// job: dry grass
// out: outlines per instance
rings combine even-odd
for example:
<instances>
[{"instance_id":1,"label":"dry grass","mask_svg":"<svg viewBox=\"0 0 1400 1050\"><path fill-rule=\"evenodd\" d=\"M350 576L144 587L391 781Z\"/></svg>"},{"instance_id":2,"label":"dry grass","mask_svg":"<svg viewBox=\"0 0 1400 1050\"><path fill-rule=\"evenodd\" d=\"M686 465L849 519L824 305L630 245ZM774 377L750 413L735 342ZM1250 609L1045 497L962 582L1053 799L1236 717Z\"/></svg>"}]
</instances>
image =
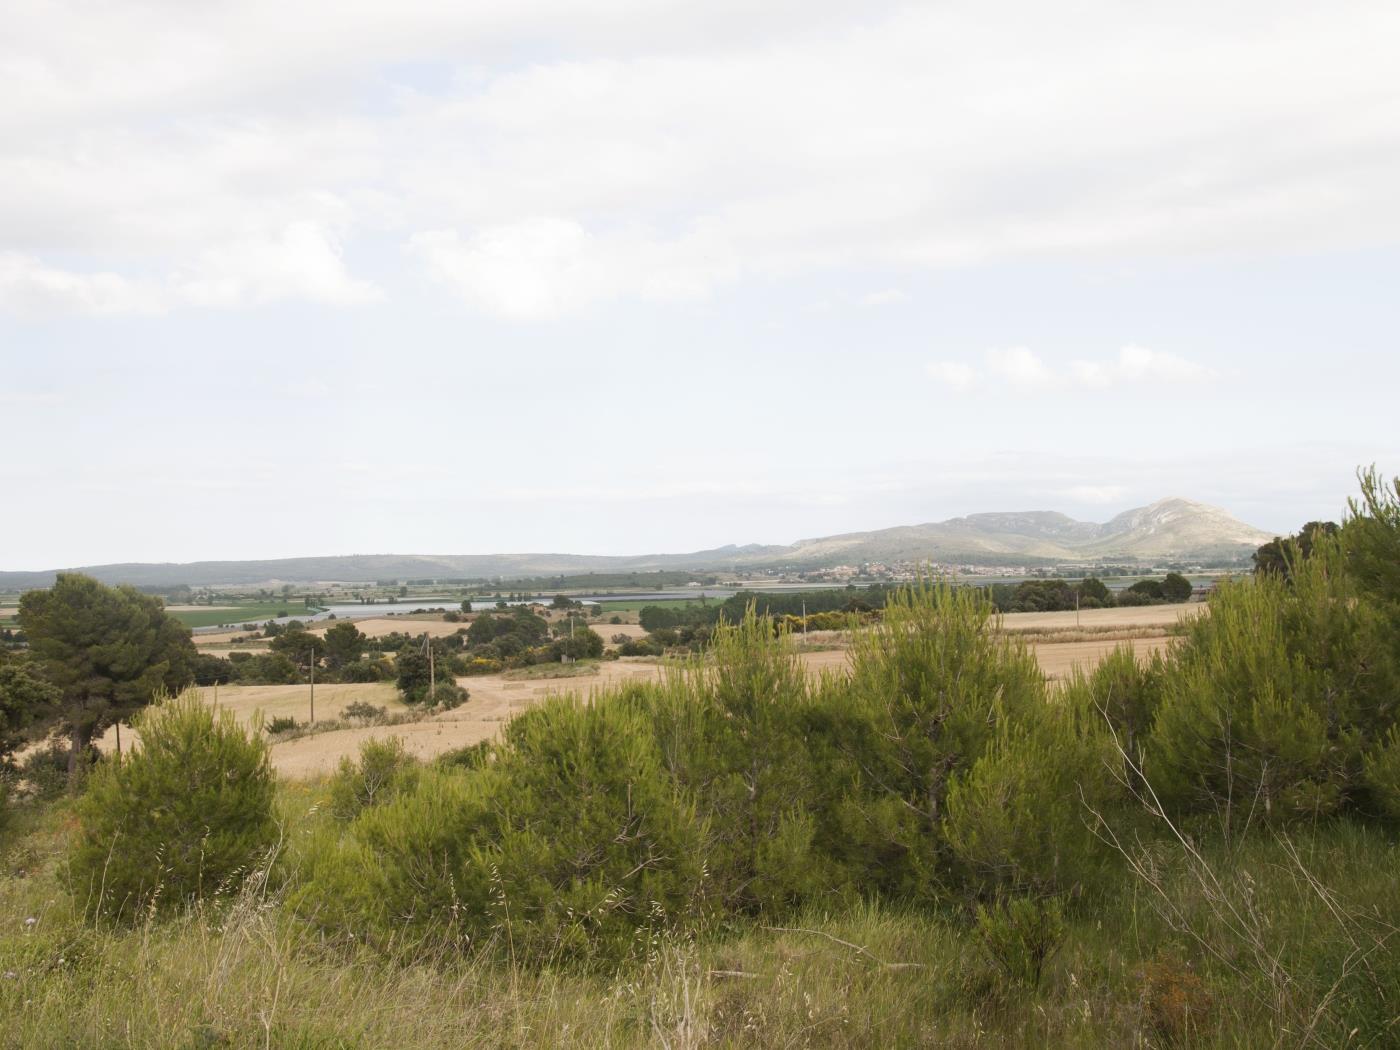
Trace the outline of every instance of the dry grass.
<instances>
[{"instance_id":1,"label":"dry grass","mask_svg":"<svg viewBox=\"0 0 1400 1050\"><path fill-rule=\"evenodd\" d=\"M1248 881L1252 909L1267 917L1268 964L1287 967L1291 999L1284 1010L1259 992L1267 990L1182 859L1160 850L1155 859L1176 920L1189 921L1208 946L1201 948L1142 900L1129 879L1069 921L1068 939L1037 989L1008 985L988 966L959 917L859 904L790 917L774 930L741 919L711 936L656 938L642 945L638 959L611 974L530 969L512 964L508 946L488 942L462 954L422 951L399 963L354 944L328 944L287 908L274 880L256 878L240 893L165 921L150 920L132 929L82 924L64 887L61 866L72 823L63 804L22 818L27 826L7 841L0 871L0 1046L22 1048L421 1048L722 1048L787 1047L832 1050L881 1047L1004 1048L1196 1047L1200 1050L1391 1044L1346 1041L1350 1013L1370 1002L1334 996L1350 946L1328 909L1363 901L1389 916L1398 906L1394 843L1342 826L1303 833L1290 854L1263 839L1236 855L1214 851L1205 860ZM278 802L285 829L280 875L297 877L299 844L325 815L325 790L320 784L282 784ZM1382 978L1394 977L1394 954L1373 949L1368 959ZM1326 881L1325 899L1297 876L1293 857L1304 858L1307 878ZM1307 1041L1297 1017L1326 1021Z\"/></svg>"}]
</instances>

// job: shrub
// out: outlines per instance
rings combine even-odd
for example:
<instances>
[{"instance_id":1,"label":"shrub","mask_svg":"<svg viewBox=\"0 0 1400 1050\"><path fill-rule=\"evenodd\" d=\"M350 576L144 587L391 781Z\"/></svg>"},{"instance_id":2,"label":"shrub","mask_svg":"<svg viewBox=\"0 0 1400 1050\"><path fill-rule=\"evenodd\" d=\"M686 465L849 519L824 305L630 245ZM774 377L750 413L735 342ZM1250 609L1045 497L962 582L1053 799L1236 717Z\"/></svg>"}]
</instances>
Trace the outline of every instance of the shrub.
<instances>
[{"instance_id":1,"label":"shrub","mask_svg":"<svg viewBox=\"0 0 1400 1050\"><path fill-rule=\"evenodd\" d=\"M450 680L438 682L433 691L428 697L429 705L447 710L453 709L465 703L469 698L469 692Z\"/></svg>"},{"instance_id":2,"label":"shrub","mask_svg":"<svg viewBox=\"0 0 1400 1050\"><path fill-rule=\"evenodd\" d=\"M56 798L64 793L70 786L68 767L69 750L66 745L57 741L51 741L46 746L28 754L20 764L19 775L36 798L46 800ZM85 776L100 755L95 748L89 747L85 753L85 761L80 764L81 776Z\"/></svg>"},{"instance_id":3,"label":"shrub","mask_svg":"<svg viewBox=\"0 0 1400 1050\"><path fill-rule=\"evenodd\" d=\"M831 806L825 837L832 852L849 866L857 883L894 896L927 899L941 894L944 875L943 821L951 782L980 759L1003 721L1046 703L1044 681L1035 659L1020 640L993 633L990 600L981 589L926 583L889 595L881 623L852 637L852 672L847 682L830 683L822 693L830 755L823 780L854 785Z\"/></svg>"},{"instance_id":4,"label":"shrub","mask_svg":"<svg viewBox=\"0 0 1400 1050\"><path fill-rule=\"evenodd\" d=\"M264 727L266 732L273 736L292 731L297 728L299 724L294 717L286 716L276 716L267 721Z\"/></svg>"},{"instance_id":5,"label":"shrub","mask_svg":"<svg viewBox=\"0 0 1400 1050\"><path fill-rule=\"evenodd\" d=\"M1009 900L1001 900L989 907L978 906L976 914L975 939L984 953L1011 982L1034 989L1039 987L1045 965L1063 944L1067 932L1059 900L1016 897Z\"/></svg>"},{"instance_id":6,"label":"shrub","mask_svg":"<svg viewBox=\"0 0 1400 1050\"><path fill-rule=\"evenodd\" d=\"M129 920L149 906L171 907L215 893L240 881L278 837L272 811L274 785L265 742L246 733L226 710L216 713L194 691L147 709L135 720L142 746L122 760L100 762L75 810L79 826L68 864L73 882L89 913Z\"/></svg>"},{"instance_id":7,"label":"shrub","mask_svg":"<svg viewBox=\"0 0 1400 1050\"><path fill-rule=\"evenodd\" d=\"M338 678L341 682L363 684L384 681L392 676L392 671L384 661L380 660L358 659L346 664L339 672Z\"/></svg>"},{"instance_id":8,"label":"shrub","mask_svg":"<svg viewBox=\"0 0 1400 1050\"><path fill-rule=\"evenodd\" d=\"M331 783L331 812L338 820L351 821L367 808L386 802L400 793L412 790L416 785L420 767L416 759L408 754L400 737L392 737L384 740L372 739L361 743L358 763L347 757L341 759L338 771Z\"/></svg>"},{"instance_id":9,"label":"shrub","mask_svg":"<svg viewBox=\"0 0 1400 1050\"><path fill-rule=\"evenodd\" d=\"M1161 700L1147 749L1146 773L1164 801L1181 810L1219 811L1228 826L1234 819L1282 821L1332 812L1343 806L1362 780L1362 742L1379 737L1393 724L1398 693L1393 664L1384 658L1387 625L1372 604L1357 595L1345 571L1336 539L1318 539L1312 557L1295 565L1291 579L1267 572L1244 582L1223 584L1211 595L1210 615L1192 619L1161 683Z\"/></svg>"},{"instance_id":10,"label":"shrub","mask_svg":"<svg viewBox=\"0 0 1400 1050\"><path fill-rule=\"evenodd\" d=\"M657 640L647 637L635 639L626 639L620 644L618 651L620 656L661 656L664 652L664 648Z\"/></svg>"},{"instance_id":11,"label":"shrub","mask_svg":"<svg viewBox=\"0 0 1400 1050\"><path fill-rule=\"evenodd\" d=\"M349 825L345 839L316 858L314 875L296 904L323 924L349 923L357 935L388 944L403 931L460 945L500 937L518 959L608 965L649 950L649 930L701 918L705 880L703 826L693 807L666 778L648 722L639 711L604 699L593 705L563 697L549 701L509 722L493 762L470 764L467 773L425 768L414 791L400 791L383 804L365 809Z\"/></svg>"},{"instance_id":12,"label":"shrub","mask_svg":"<svg viewBox=\"0 0 1400 1050\"><path fill-rule=\"evenodd\" d=\"M364 701L354 701L344 707L341 713L342 719L363 721L367 723L374 722L384 718L387 713L387 708L380 706L375 706Z\"/></svg>"},{"instance_id":13,"label":"shrub","mask_svg":"<svg viewBox=\"0 0 1400 1050\"><path fill-rule=\"evenodd\" d=\"M1400 727L1392 727L1384 739L1366 755L1364 762L1365 780L1378 807L1391 819L1400 820Z\"/></svg>"},{"instance_id":14,"label":"shrub","mask_svg":"<svg viewBox=\"0 0 1400 1050\"><path fill-rule=\"evenodd\" d=\"M1080 893L1098 883L1112 855L1096 835L1094 824L1119 794L1108 769L1113 753L1098 725L1101 718L1089 700L1089 683L1082 677L1071 684L1057 702L1001 723L983 755L950 785L943 831L951 850L971 878L976 893Z\"/></svg>"},{"instance_id":15,"label":"shrub","mask_svg":"<svg viewBox=\"0 0 1400 1050\"><path fill-rule=\"evenodd\" d=\"M609 618L608 623L612 625L620 625L624 622L620 615L614 614Z\"/></svg>"}]
</instances>

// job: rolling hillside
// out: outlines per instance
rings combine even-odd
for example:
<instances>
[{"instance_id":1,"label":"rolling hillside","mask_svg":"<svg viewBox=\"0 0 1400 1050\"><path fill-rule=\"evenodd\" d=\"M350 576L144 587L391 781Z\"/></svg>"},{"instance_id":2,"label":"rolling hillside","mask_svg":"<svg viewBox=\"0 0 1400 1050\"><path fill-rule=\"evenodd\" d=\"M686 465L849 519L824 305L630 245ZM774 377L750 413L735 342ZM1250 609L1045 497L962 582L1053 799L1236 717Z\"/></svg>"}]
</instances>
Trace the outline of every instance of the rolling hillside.
<instances>
[{"instance_id":1,"label":"rolling hillside","mask_svg":"<svg viewBox=\"0 0 1400 1050\"><path fill-rule=\"evenodd\" d=\"M664 569L759 569L789 566L808 568L868 562L931 561L953 564L1043 564L1151 561L1215 562L1244 558L1272 535L1240 522L1219 508L1175 497L1123 513L1105 523L1080 522L1056 512L983 513L938 522L801 540L786 546L729 546L691 553L626 556L596 556L542 553L471 555L350 555L254 561L214 561L179 564L131 563L74 568L105 581L150 586L250 585L271 582L363 582L394 579L471 579L569 573L642 571ZM0 573L0 589L12 590L51 585L57 570Z\"/></svg>"}]
</instances>

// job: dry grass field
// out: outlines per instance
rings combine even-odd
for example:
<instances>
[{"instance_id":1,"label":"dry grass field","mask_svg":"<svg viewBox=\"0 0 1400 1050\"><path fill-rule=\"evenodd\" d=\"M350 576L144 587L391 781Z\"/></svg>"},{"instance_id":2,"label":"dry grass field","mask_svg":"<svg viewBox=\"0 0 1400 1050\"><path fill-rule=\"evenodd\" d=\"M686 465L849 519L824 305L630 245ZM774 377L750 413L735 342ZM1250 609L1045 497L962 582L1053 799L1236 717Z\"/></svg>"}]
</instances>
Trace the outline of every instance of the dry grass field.
<instances>
[{"instance_id":1,"label":"dry grass field","mask_svg":"<svg viewBox=\"0 0 1400 1050\"><path fill-rule=\"evenodd\" d=\"M342 756L353 755L365 739L389 736L401 738L410 752L424 759L493 737L505 721L551 694L586 693L627 680L660 678L663 665L649 660L624 659L597 664L597 673L569 678L531 678L509 673L458 679L471 695L467 703L457 709L403 724L324 731L273 745L273 763L280 773L296 779L332 773ZM1183 618L1200 614L1204 605L1188 604L1095 610L1074 612L1008 614L1002 618L1002 630L1024 636L1050 681L1064 680L1076 666L1089 669L1118 645L1129 644L1140 657L1166 649L1169 629ZM307 685L286 686L224 686L219 691L219 703L245 721L283 716L305 721L309 714ZM316 686L317 720L335 720L346 705L358 699L400 714L406 710L391 683ZM842 632L816 632L801 641L824 648L799 653L804 666L813 674L845 672L849 665ZM398 630L449 636L462 625L435 620L382 617L355 621L360 630L375 637ZM638 638L644 633L639 626L602 624L595 625L606 640L619 633ZM226 634L222 646L209 646L210 635L199 635L201 651L227 653L230 635ZM114 744L110 730L102 746ZM213 690L206 690L206 698L212 702Z\"/></svg>"}]
</instances>

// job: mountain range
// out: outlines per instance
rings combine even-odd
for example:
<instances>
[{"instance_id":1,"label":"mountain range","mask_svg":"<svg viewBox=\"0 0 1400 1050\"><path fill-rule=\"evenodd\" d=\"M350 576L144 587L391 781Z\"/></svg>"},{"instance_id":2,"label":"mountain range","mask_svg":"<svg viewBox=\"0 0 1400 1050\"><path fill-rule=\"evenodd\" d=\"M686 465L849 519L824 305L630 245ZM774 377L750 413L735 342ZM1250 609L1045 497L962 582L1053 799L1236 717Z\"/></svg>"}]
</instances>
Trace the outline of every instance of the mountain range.
<instances>
[{"instance_id":1,"label":"mountain range","mask_svg":"<svg viewBox=\"0 0 1400 1050\"><path fill-rule=\"evenodd\" d=\"M813 569L843 564L919 562L974 566L1127 563L1218 563L1242 560L1273 535L1240 522L1218 507L1171 497L1121 514L1104 523L1082 522L1053 511L982 513L936 522L799 540L791 545L733 545L692 553L625 556L597 556L543 553L471 555L350 555L263 560L178 563L127 563L31 572L0 571L0 591L49 586L58 571L81 571L109 583L129 583L140 586L200 586L425 579L504 578L544 575L662 570L756 570L786 567Z\"/></svg>"}]
</instances>

